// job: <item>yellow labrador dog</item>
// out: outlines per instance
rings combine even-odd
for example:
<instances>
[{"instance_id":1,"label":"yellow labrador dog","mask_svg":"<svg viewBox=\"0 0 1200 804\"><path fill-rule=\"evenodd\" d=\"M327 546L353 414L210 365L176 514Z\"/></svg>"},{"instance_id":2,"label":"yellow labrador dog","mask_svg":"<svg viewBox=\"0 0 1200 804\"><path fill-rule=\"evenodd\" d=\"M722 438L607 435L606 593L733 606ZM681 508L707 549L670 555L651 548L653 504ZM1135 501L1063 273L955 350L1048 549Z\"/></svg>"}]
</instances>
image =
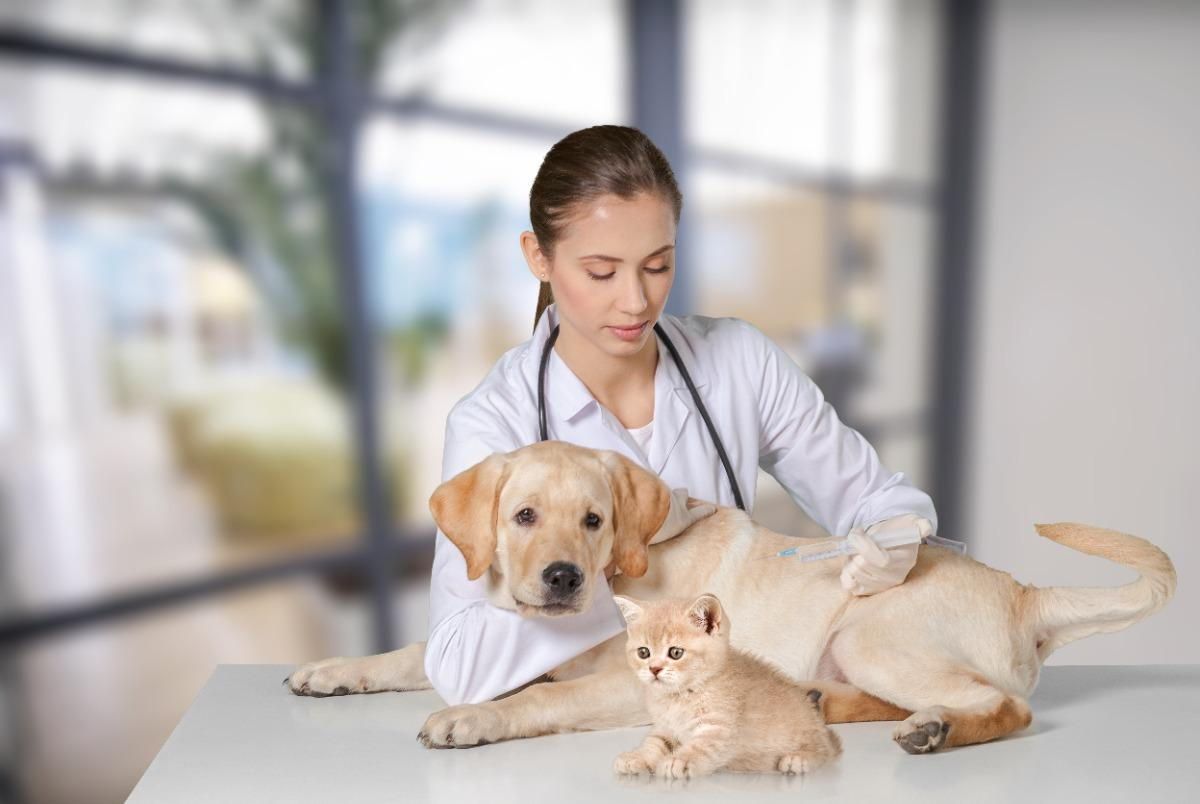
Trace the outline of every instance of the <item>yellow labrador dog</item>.
<instances>
[{"instance_id":1,"label":"yellow labrador dog","mask_svg":"<svg viewBox=\"0 0 1200 804\"><path fill-rule=\"evenodd\" d=\"M839 584L840 561L758 560L798 542L756 524L742 511L723 507L670 541L648 545L667 515L669 489L659 478L615 452L590 450L562 442L544 442L490 457L439 486L429 504L438 526L463 553L471 579L488 573L492 602L531 617L568 615L587 609L595 592L591 581L614 560L621 573L612 580L615 593L645 599L716 594L731 614L733 644L765 658L792 677L820 688L827 721L900 720L893 737L906 752L919 753L987 741L1026 727L1032 721L1028 702L1043 662L1056 648L1089 635L1123 629L1163 607L1174 592L1176 575L1165 553L1139 537L1077 524L1037 525L1038 534L1071 548L1130 566L1141 576L1122 588L1038 588L1017 583L1011 576L940 547L922 546L916 566L902 585L870 597L852 597ZM550 679L488 703L448 707L429 716L418 738L428 747L465 747L550 733L647 724L640 685L624 660L624 635L619 635L549 673ZM286 681L294 693L313 696L428 688L423 669L423 642L389 653L356 659L330 658L301 667ZM559 562L576 567L583 582L567 599L544 578L544 568ZM517 513L535 507L535 525Z\"/></svg>"}]
</instances>

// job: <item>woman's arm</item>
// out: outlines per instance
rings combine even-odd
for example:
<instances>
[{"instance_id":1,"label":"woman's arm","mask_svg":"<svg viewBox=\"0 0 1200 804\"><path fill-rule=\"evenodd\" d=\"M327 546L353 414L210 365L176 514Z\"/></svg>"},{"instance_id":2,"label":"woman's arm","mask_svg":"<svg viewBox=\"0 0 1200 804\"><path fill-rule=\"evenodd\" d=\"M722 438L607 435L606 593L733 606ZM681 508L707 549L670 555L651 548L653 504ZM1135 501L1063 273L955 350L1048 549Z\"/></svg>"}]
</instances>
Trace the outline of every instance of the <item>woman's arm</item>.
<instances>
[{"instance_id":1,"label":"woman's arm","mask_svg":"<svg viewBox=\"0 0 1200 804\"><path fill-rule=\"evenodd\" d=\"M743 322L747 329L747 364L754 367L759 390L760 432L759 465L774 476L797 502L820 526L834 536L843 537L856 527L865 529L892 518L910 514L928 520L934 533L938 524L933 502L927 494L909 484L902 472L890 473L883 467L875 450L859 432L843 424L819 388L779 346L750 324Z\"/></svg>"},{"instance_id":2,"label":"woman's arm","mask_svg":"<svg viewBox=\"0 0 1200 804\"><path fill-rule=\"evenodd\" d=\"M602 574L593 580L598 584L590 609L578 615L555 618L523 618L514 611L498 608L487 601L486 576L469 581L464 557L439 528L436 538L434 563L431 576L429 633L425 654L425 672L431 684L448 704L478 703L517 688L624 630L625 625ZM456 406L447 419L442 476L443 482L495 452L508 452L523 446L503 420L475 407Z\"/></svg>"}]
</instances>

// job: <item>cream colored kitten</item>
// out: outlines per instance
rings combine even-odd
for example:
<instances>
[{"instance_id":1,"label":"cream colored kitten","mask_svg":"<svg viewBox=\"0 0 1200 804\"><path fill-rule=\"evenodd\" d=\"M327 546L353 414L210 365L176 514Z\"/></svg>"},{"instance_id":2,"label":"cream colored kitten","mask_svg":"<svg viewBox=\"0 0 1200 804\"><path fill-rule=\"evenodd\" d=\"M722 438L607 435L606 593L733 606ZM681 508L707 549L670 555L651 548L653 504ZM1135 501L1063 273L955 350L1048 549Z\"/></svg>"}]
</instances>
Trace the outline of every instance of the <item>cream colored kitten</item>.
<instances>
[{"instance_id":1,"label":"cream colored kitten","mask_svg":"<svg viewBox=\"0 0 1200 804\"><path fill-rule=\"evenodd\" d=\"M669 778L700 776L721 769L736 771L778 771L789 774L804 773L830 761L842 752L838 736L826 726L817 708L821 693L801 687L762 660L729 646L730 623L716 597L706 593L693 601L681 600L642 602L615 596L628 625L627 658L646 688L646 703L653 720L652 729L639 749L618 755L613 768L619 774L650 772Z\"/></svg>"}]
</instances>

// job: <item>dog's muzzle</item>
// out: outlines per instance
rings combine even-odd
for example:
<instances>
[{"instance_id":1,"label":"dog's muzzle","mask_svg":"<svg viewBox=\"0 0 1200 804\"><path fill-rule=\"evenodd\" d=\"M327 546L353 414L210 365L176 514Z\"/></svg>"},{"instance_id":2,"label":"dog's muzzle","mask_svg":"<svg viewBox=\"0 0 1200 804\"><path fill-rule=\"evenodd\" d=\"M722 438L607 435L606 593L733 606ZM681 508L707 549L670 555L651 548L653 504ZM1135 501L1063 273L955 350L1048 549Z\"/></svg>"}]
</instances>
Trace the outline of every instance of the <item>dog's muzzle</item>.
<instances>
[{"instance_id":1,"label":"dog's muzzle","mask_svg":"<svg viewBox=\"0 0 1200 804\"><path fill-rule=\"evenodd\" d=\"M576 565L561 561L556 561L547 566L543 571L542 577L545 588L545 599L547 603L559 603L567 601L576 596L582 588L584 578L581 570Z\"/></svg>"}]
</instances>

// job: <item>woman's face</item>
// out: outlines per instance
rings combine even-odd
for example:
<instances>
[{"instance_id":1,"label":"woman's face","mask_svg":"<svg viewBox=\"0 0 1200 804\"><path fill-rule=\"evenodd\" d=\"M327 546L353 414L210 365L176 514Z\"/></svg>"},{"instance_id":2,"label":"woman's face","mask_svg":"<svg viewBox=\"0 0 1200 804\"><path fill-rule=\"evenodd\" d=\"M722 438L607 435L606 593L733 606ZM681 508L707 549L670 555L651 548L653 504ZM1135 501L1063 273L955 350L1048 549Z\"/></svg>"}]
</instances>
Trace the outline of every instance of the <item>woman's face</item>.
<instances>
[{"instance_id":1,"label":"woman's face","mask_svg":"<svg viewBox=\"0 0 1200 804\"><path fill-rule=\"evenodd\" d=\"M617 358L638 354L653 336L653 327L665 306L674 278L676 226L671 204L656 195L640 194L630 200L605 195L580 210L567 226L556 246L552 264L537 249L531 231L524 234L521 242L535 277L549 280L564 331L569 327L601 351ZM532 254L526 236L533 240Z\"/></svg>"}]
</instances>

